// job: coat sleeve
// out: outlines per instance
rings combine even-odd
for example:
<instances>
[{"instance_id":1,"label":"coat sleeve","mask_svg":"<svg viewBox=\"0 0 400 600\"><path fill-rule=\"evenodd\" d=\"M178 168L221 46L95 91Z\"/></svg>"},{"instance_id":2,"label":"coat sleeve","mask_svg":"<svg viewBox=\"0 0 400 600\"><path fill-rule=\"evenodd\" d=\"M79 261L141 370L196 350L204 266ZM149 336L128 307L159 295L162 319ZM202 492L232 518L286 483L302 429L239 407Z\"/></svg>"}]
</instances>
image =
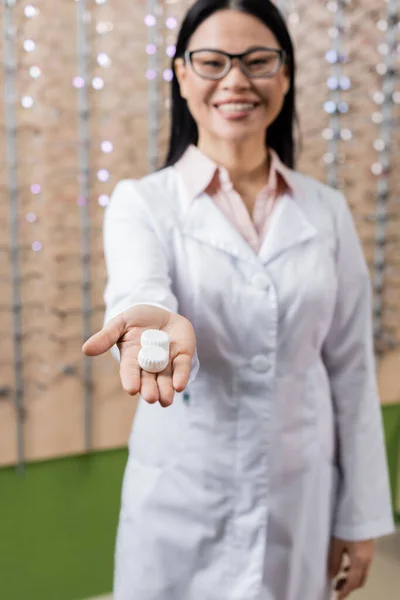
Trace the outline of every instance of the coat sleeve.
<instances>
[{"instance_id":1,"label":"coat sleeve","mask_svg":"<svg viewBox=\"0 0 400 600\"><path fill-rule=\"evenodd\" d=\"M106 307L104 323L129 308L139 304L146 304L159 307L170 312L178 313L178 300L172 291L170 273L171 250L157 227L153 218L137 188L137 183L132 180L123 180L117 184L105 212L103 233L104 251L107 274L107 283L104 294L104 299ZM189 383L195 379L199 368L197 349L193 358ZM115 345L111 351L114 357L119 360L119 350Z\"/></svg>"},{"instance_id":2,"label":"coat sleeve","mask_svg":"<svg viewBox=\"0 0 400 600\"><path fill-rule=\"evenodd\" d=\"M329 375L337 429L339 469L339 486L333 532L333 536L347 540L364 540L393 532L393 524L380 403L377 388L372 329L371 288L368 269L350 210L343 196L338 194L336 207L337 213L337 269L338 285L336 303L333 317L323 350L323 359Z\"/></svg>"}]
</instances>

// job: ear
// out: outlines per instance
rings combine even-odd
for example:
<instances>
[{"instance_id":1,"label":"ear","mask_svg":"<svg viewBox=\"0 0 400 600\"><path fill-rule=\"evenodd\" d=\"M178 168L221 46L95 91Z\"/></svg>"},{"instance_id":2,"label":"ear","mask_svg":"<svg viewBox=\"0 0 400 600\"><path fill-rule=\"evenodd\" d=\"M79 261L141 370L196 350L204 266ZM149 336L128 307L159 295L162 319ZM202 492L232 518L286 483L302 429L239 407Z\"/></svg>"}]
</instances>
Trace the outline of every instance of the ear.
<instances>
[{"instance_id":1,"label":"ear","mask_svg":"<svg viewBox=\"0 0 400 600\"><path fill-rule=\"evenodd\" d=\"M185 83L186 79L186 64L184 58L177 58L174 62L175 71L176 75L179 85L182 98L186 99L186 93L185 89L186 87Z\"/></svg>"}]
</instances>

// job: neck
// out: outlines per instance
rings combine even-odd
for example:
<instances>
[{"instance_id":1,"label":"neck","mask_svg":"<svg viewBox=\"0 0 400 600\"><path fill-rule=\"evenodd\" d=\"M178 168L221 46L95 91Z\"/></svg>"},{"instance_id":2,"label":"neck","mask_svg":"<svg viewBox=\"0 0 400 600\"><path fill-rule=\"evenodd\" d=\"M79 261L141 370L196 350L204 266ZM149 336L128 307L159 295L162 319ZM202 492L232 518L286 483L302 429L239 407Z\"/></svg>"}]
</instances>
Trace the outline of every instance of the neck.
<instances>
[{"instance_id":1,"label":"neck","mask_svg":"<svg viewBox=\"0 0 400 600\"><path fill-rule=\"evenodd\" d=\"M245 140L238 143L216 140L208 140L200 137L198 144L198 148L220 166L224 167L228 172L232 182L238 181L267 179L269 168L268 152L265 143L265 138L256 142L253 140L246 142Z\"/></svg>"}]
</instances>

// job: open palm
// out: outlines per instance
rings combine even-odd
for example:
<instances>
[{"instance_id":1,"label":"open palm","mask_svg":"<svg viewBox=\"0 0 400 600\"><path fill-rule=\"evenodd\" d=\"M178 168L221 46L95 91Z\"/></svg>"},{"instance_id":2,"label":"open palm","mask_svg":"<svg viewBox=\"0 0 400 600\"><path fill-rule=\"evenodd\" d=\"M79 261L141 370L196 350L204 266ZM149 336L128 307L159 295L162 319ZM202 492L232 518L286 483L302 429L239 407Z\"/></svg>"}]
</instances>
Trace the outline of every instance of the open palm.
<instances>
[{"instance_id":1,"label":"open palm","mask_svg":"<svg viewBox=\"0 0 400 600\"><path fill-rule=\"evenodd\" d=\"M188 383L196 342L193 327L187 319L181 316L150 305L141 304L128 309L110 320L102 329L87 340L81 349L87 356L94 356L103 354L117 344L120 351L120 376L123 388L131 395L139 393L147 402L152 403L159 401L162 406L168 406L172 404L175 391L183 391ZM138 356L141 345L141 335L147 329L158 329L167 333L171 338L170 355L170 361L165 370L157 374L152 374L141 370L138 361Z\"/></svg>"}]
</instances>

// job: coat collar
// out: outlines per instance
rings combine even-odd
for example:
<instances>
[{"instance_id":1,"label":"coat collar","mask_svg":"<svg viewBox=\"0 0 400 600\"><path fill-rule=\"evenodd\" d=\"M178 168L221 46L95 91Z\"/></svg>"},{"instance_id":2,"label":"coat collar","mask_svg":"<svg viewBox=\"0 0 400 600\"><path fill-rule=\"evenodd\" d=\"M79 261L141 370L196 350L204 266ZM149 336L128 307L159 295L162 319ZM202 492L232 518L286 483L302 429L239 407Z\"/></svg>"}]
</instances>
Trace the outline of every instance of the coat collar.
<instances>
[{"instance_id":1,"label":"coat collar","mask_svg":"<svg viewBox=\"0 0 400 600\"><path fill-rule=\"evenodd\" d=\"M184 234L241 260L256 263L268 264L283 252L316 236L317 231L314 225L309 220L302 207L302 201L306 196L307 191L300 174L288 168L281 163L281 167L285 174L285 180L290 186L290 190L282 195L272 214L268 231L259 253L257 255L241 235L219 209L210 196L205 192L200 192L195 201L181 178L183 198L185 207L183 230Z\"/></svg>"},{"instance_id":2,"label":"coat collar","mask_svg":"<svg viewBox=\"0 0 400 600\"><path fill-rule=\"evenodd\" d=\"M230 179L227 171L216 163L192 144L188 148L179 161L175 164L174 169L178 172L182 179L190 198L194 201L203 193L208 192L217 175L221 186L227 185L228 189L230 185ZM269 149L269 153L271 162L270 177L270 181L268 185L268 189L275 193L277 189L278 181L278 174L283 180L285 188L290 190L290 184L288 174L289 169L283 164L274 150Z\"/></svg>"}]
</instances>

